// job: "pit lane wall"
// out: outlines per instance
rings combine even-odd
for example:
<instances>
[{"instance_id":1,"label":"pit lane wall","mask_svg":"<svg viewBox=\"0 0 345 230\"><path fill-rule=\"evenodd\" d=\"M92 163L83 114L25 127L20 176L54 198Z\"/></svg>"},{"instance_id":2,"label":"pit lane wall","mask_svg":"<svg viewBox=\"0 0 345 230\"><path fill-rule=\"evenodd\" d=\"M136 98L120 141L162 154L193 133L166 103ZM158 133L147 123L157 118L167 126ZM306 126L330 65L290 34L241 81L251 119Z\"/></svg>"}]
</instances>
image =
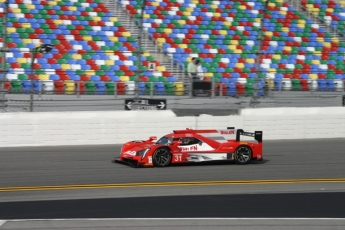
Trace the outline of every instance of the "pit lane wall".
<instances>
[{"instance_id":1,"label":"pit lane wall","mask_svg":"<svg viewBox=\"0 0 345 230\"><path fill-rule=\"evenodd\" d=\"M120 111L98 112L60 112L38 113L0 113L0 147L21 146L45 146L68 145L115 144L121 144L127 141L145 139L150 136L155 135L159 137L172 132L173 129L183 129L187 128L200 129L223 129L230 126L250 131L259 130L264 131L264 140L291 139L328 138L345 138L345 107L328 107L326 108L277 108L243 109L238 115L220 116L213 116L202 114L198 116L178 117L171 111Z\"/></svg>"}]
</instances>

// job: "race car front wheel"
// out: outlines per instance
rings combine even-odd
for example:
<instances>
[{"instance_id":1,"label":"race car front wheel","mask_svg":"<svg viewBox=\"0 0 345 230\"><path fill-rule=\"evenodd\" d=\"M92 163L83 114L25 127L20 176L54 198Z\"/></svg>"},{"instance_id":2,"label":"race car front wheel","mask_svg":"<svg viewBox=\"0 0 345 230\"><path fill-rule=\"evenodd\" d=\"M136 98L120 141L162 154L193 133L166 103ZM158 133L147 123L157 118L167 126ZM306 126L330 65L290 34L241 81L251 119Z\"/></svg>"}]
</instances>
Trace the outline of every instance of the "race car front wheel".
<instances>
[{"instance_id":1,"label":"race car front wheel","mask_svg":"<svg viewBox=\"0 0 345 230\"><path fill-rule=\"evenodd\" d=\"M252 156L252 151L250 147L243 145L237 148L235 152L235 162L238 164L246 164L251 160Z\"/></svg>"},{"instance_id":2,"label":"race car front wheel","mask_svg":"<svg viewBox=\"0 0 345 230\"><path fill-rule=\"evenodd\" d=\"M163 147L164 148L159 148L154 152L153 156L153 160L154 166L159 167L164 167L170 164L171 158L171 154L170 149Z\"/></svg>"}]
</instances>

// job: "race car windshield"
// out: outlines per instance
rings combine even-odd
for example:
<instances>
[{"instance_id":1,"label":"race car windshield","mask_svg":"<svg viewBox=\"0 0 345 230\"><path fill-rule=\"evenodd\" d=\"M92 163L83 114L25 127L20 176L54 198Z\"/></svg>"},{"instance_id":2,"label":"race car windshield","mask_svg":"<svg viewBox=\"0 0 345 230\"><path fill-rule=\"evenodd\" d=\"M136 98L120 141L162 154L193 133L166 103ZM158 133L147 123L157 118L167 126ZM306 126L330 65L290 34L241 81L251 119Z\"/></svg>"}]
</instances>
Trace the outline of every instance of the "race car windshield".
<instances>
[{"instance_id":1,"label":"race car windshield","mask_svg":"<svg viewBox=\"0 0 345 230\"><path fill-rule=\"evenodd\" d=\"M158 140L156 144L168 144L169 142L169 138L165 137L162 137L162 138Z\"/></svg>"}]
</instances>

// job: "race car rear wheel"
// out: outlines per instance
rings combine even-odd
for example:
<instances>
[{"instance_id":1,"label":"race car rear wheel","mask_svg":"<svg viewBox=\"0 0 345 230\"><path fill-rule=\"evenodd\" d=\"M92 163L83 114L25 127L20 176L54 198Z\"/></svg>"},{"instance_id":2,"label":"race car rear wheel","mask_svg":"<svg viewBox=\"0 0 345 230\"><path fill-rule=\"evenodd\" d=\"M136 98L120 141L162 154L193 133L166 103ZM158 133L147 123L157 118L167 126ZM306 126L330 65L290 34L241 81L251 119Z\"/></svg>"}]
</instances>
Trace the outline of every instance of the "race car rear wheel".
<instances>
[{"instance_id":1,"label":"race car rear wheel","mask_svg":"<svg viewBox=\"0 0 345 230\"><path fill-rule=\"evenodd\" d=\"M252 151L250 147L245 145L242 145L238 147L235 152L235 162L238 164L246 164L251 160L252 156Z\"/></svg>"},{"instance_id":2,"label":"race car rear wheel","mask_svg":"<svg viewBox=\"0 0 345 230\"><path fill-rule=\"evenodd\" d=\"M154 166L159 167L164 167L170 164L171 160L171 153L170 149L163 147L162 148L158 148L154 153L153 156L153 160Z\"/></svg>"}]
</instances>

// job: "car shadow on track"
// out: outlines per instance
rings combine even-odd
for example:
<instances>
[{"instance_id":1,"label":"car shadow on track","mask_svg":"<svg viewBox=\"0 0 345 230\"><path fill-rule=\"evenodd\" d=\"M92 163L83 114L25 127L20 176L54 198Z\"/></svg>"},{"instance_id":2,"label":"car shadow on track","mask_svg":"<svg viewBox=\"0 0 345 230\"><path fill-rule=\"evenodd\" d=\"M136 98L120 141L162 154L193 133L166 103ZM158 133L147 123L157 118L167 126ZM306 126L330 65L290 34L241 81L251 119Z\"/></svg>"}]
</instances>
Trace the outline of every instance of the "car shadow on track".
<instances>
[{"instance_id":1,"label":"car shadow on track","mask_svg":"<svg viewBox=\"0 0 345 230\"><path fill-rule=\"evenodd\" d=\"M223 165L238 165L233 161L210 161L208 162L196 162L182 163L178 163L170 164L169 168L170 167L174 167L189 166L206 166ZM264 160L264 159L261 161L252 161L246 165L259 165L264 164L270 161L268 160ZM242 166L244 165L239 165Z\"/></svg>"}]
</instances>

